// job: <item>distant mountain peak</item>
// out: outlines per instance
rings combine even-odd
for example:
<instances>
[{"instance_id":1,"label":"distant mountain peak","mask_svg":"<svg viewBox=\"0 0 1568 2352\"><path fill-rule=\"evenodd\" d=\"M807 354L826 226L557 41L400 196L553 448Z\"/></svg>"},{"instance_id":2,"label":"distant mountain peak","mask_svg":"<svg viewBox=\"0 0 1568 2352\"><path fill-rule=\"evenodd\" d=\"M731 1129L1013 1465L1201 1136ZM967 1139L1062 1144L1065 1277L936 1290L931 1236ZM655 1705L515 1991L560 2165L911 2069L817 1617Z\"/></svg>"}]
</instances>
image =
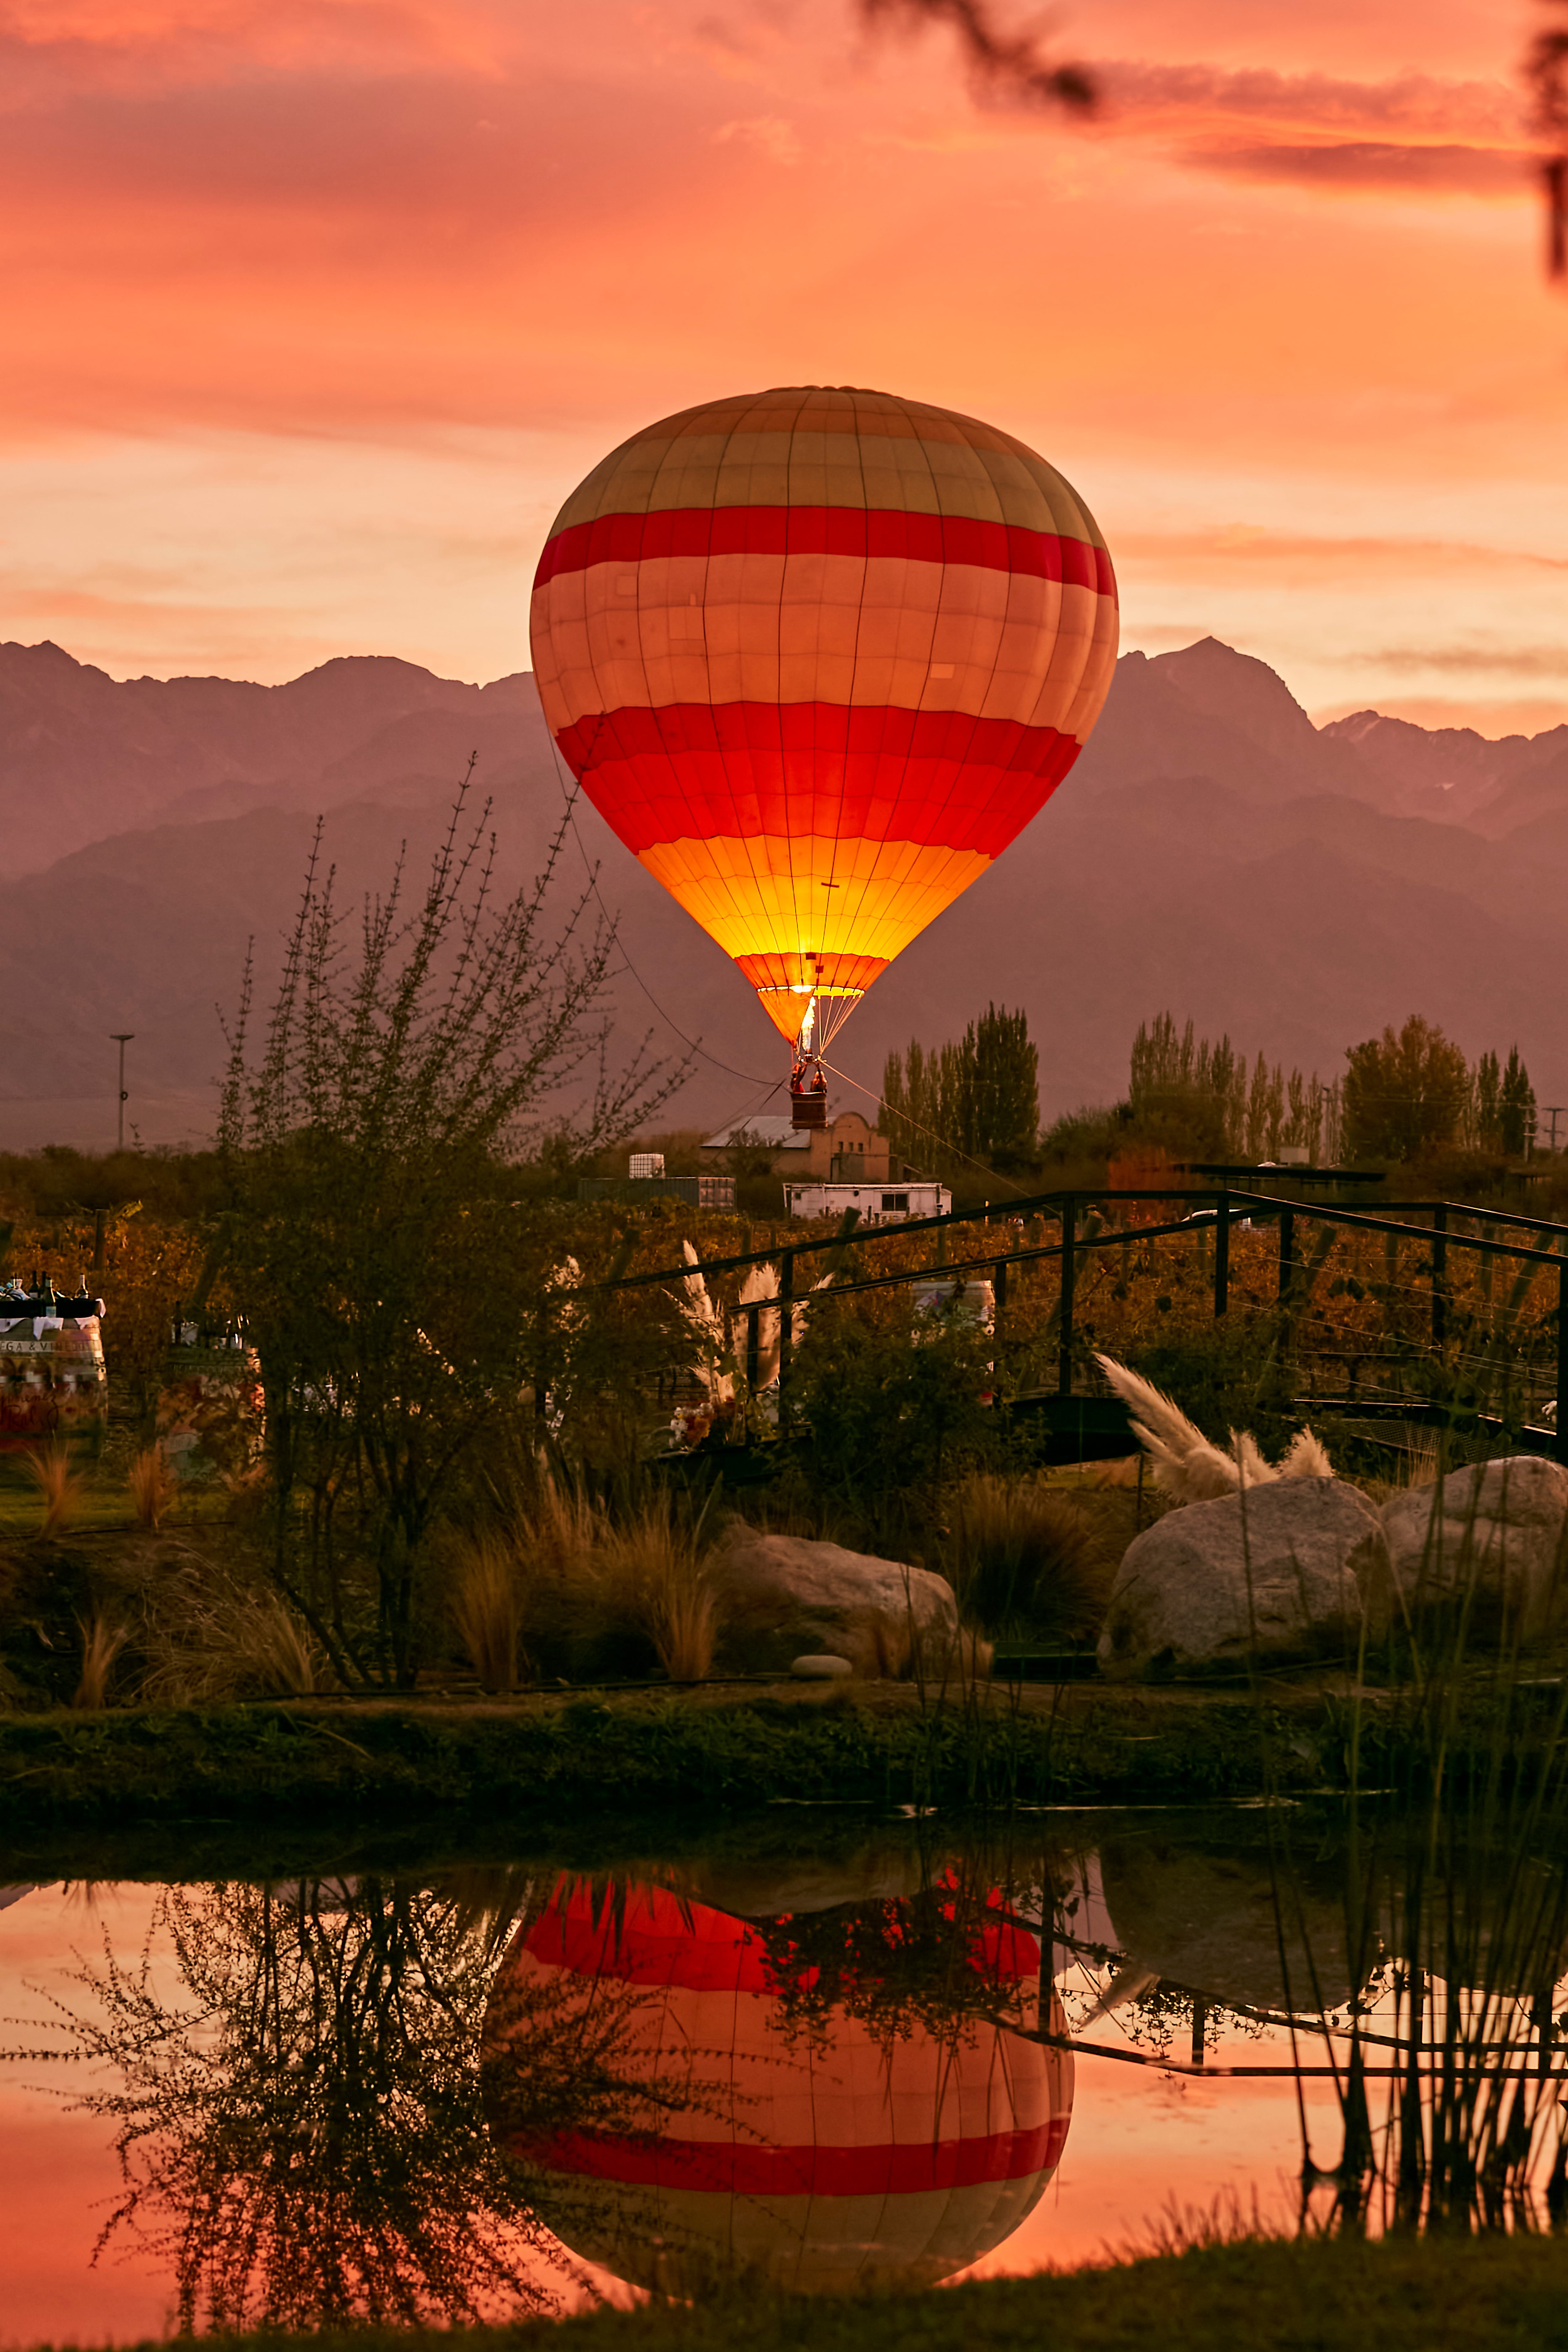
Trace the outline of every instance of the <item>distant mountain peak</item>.
<instances>
[{"instance_id":1,"label":"distant mountain peak","mask_svg":"<svg viewBox=\"0 0 1568 2352\"><path fill-rule=\"evenodd\" d=\"M1259 658L1241 653L1210 635L1182 649L1156 656L1150 665L1196 707L1275 752L1289 756L1300 753L1318 732L1279 674Z\"/></svg>"}]
</instances>

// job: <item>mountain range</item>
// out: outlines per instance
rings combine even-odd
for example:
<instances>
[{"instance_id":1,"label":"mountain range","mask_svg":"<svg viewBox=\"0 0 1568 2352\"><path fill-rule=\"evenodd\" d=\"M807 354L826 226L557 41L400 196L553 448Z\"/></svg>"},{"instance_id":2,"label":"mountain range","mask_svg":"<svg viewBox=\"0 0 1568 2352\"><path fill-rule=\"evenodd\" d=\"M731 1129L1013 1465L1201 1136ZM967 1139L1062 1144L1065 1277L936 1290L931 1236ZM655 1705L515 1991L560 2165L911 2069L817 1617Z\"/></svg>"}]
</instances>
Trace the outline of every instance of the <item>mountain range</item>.
<instances>
[{"instance_id":1,"label":"mountain range","mask_svg":"<svg viewBox=\"0 0 1568 2352\"><path fill-rule=\"evenodd\" d=\"M989 872L897 961L841 1035L837 1100L864 1108L889 1045L951 1037L990 1000L1026 1009L1037 1042L1045 1115L1121 1093L1136 1024L1161 1009L1330 1078L1351 1044L1419 1010L1474 1054L1519 1043L1544 1103L1568 1095L1568 1051L1553 980L1568 881L1568 727L1495 740L1464 730L1430 730L1368 710L1318 728L1266 664L1210 639L1157 657L1126 654L1091 742L1059 793ZM250 940L264 1002L320 817L344 906L385 887L401 843L418 874L472 758L474 810L489 803L503 884L538 872L566 807L566 786L527 672L476 688L389 657L341 658L278 688L222 679L114 680L51 645L0 646L0 1149L113 1140L114 1030L131 1031L129 1119L145 1143L207 1133L225 1050L219 1013L235 1009ZM618 918L617 1035L668 1054L702 1047L667 1121L704 1127L754 1108L783 1074L781 1044L731 964L578 800L556 885Z\"/></svg>"}]
</instances>

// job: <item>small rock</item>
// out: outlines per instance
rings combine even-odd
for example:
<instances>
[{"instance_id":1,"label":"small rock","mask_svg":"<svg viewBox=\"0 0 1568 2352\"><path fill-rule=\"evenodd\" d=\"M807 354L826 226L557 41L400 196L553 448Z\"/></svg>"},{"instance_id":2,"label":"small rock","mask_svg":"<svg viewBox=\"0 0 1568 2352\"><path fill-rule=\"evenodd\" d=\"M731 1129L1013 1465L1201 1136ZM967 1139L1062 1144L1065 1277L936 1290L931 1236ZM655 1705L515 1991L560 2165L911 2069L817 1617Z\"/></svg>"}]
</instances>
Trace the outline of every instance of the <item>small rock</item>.
<instances>
[{"instance_id":1,"label":"small rock","mask_svg":"<svg viewBox=\"0 0 1568 2352\"><path fill-rule=\"evenodd\" d=\"M805 1680L826 1680L851 1676L854 1671L850 1660L832 1654L804 1654L793 1660L789 1670L794 1677Z\"/></svg>"},{"instance_id":2,"label":"small rock","mask_svg":"<svg viewBox=\"0 0 1568 2352\"><path fill-rule=\"evenodd\" d=\"M1564 1530L1568 1517L1568 1470L1544 1457L1507 1457L1448 1473L1440 1481L1394 1496L1384 1507L1382 1516L1394 1581L1402 1607L1415 1611L1469 1596L1476 1632L1494 1634L1502 1622L1520 1638L1533 1638L1545 1631L1556 1612L1560 1594L1567 1594Z\"/></svg>"},{"instance_id":3,"label":"small rock","mask_svg":"<svg viewBox=\"0 0 1568 2352\"><path fill-rule=\"evenodd\" d=\"M1101 1672L1117 1678L1190 1674L1254 1660L1281 1663L1327 1654L1354 1654L1363 1633L1375 1641L1387 1630L1388 1560L1379 1516L1360 1491L1339 1480L1311 1479L1250 1486L1243 1494L1173 1510L1132 1542L1118 1571L1098 1653Z\"/></svg>"}]
</instances>

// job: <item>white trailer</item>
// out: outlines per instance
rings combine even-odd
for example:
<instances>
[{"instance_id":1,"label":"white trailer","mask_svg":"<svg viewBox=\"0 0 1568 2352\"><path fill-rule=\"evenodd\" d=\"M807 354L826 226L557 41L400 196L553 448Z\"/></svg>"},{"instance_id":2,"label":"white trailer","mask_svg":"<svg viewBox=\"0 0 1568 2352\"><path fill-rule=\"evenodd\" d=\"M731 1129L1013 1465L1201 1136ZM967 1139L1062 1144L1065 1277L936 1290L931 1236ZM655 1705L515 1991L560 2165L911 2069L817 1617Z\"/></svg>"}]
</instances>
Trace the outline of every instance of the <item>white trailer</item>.
<instances>
[{"instance_id":1,"label":"white trailer","mask_svg":"<svg viewBox=\"0 0 1568 2352\"><path fill-rule=\"evenodd\" d=\"M858 1223L865 1227L949 1214L952 1203L950 1190L935 1182L910 1181L883 1185L822 1181L792 1181L784 1186L788 1214L805 1220L840 1219L850 1208L859 1212Z\"/></svg>"}]
</instances>

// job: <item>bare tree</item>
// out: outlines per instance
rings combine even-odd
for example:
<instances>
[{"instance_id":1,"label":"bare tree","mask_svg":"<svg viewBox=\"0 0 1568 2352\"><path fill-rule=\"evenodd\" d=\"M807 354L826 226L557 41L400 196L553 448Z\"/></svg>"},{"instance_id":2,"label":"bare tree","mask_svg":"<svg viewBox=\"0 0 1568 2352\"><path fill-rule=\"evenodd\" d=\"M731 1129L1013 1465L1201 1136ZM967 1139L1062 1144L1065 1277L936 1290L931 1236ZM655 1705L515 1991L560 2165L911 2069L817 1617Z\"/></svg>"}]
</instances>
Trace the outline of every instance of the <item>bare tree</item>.
<instances>
[{"instance_id":1,"label":"bare tree","mask_svg":"<svg viewBox=\"0 0 1568 2352\"><path fill-rule=\"evenodd\" d=\"M417 1667L422 1557L433 1522L461 1470L534 1376L540 1305L563 1248L553 1221L524 1200L510 1161L547 1128L566 1161L584 1157L635 1131L683 1081L689 1065L648 1060L647 1041L616 1066L605 999L616 944L613 925L591 919L592 882L552 927L559 832L540 877L501 899L487 808L467 819L464 782L420 900L407 912L401 856L385 897L366 905L356 934L345 925L316 843L273 1004L252 1052L252 981L247 970L223 1097L219 1138L228 1187L225 1279L260 1358L275 1518L274 1574L345 1676L409 1681Z\"/></svg>"}]
</instances>

